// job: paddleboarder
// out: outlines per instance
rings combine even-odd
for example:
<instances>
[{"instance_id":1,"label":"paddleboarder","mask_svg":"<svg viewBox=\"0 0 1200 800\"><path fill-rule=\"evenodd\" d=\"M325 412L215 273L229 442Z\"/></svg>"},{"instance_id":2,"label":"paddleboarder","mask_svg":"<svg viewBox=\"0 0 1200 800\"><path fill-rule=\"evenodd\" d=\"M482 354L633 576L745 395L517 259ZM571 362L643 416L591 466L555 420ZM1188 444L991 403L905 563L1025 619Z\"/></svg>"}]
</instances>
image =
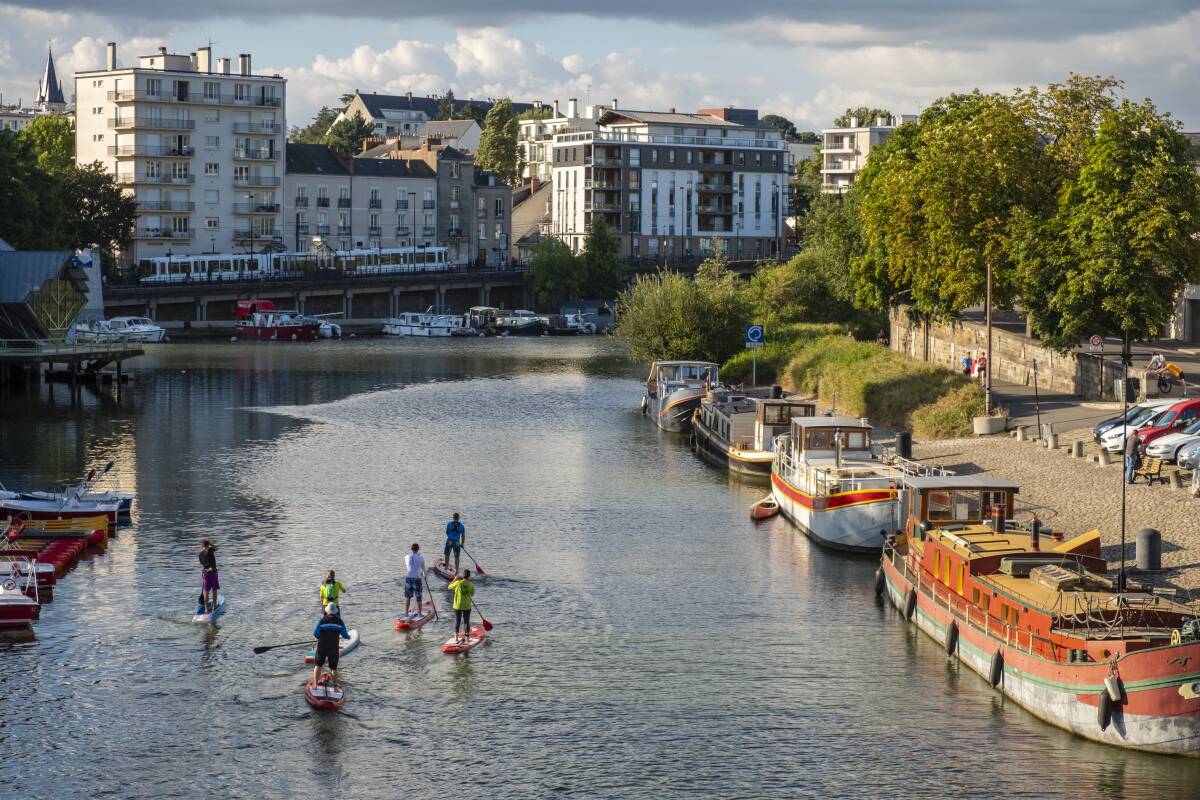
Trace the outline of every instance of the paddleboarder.
<instances>
[{"instance_id":1,"label":"paddleboarder","mask_svg":"<svg viewBox=\"0 0 1200 800\"><path fill-rule=\"evenodd\" d=\"M346 587L335 578L335 572L331 568L320 588L320 595L321 605L323 608L330 604L337 605L340 601L340 594L347 591Z\"/></svg>"},{"instance_id":2,"label":"paddleboarder","mask_svg":"<svg viewBox=\"0 0 1200 800\"><path fill-rule=\"evenodd\" d=\"M464 570L461 576L454 579L447 587L454 592L454 596L452 605L455 612L455 639L461 642L466 640L470 634L470 618L473 605L473 597L476 587L470 579L471 574L470 570ZM457 636L462 625L462 637Z\"/></svg>"},{"instance_id":3,"label":"paddleboarder","mask_svg":"<svg viewBox=\"0 0 1200 800\"><path fill-rule=\"evenodd\" d=\"M416 542L411 547L411 552L405 557L407 572L406 572L404 593L405 599L405 617L409 615L410 605L415 595L418 616L421 612L423 595L423 585L426 568L424 558L419 552L419 546Z\"/></svg>"},{"instance_id":4,"label":"paddleboarder","mask_svg":"<svg viewBox=\"0 0 1200 800\"><path fill-rule=\"evenodd\" d=\"M452 549L454 554L454 572L458 574L461 549L465 543L465 529L460 519L459 513L455 512L452 516L452 520L446 525L446 544L444 550L444 560L448 566Z\"/></svg>"},{"instance_id":5,"label":"paddleboarder","mask_svg":"<svg viewBox=\"0 0 1200 800\"><path fill-rule=\"evenodd\" d=\"M312 680L314 685L320 683L321 671L327 660L328 661L330 677L335 685L337 684L337 672L340 654L340 639L350 639L350 634L340 616L337 604L330 602L324 608L325 613L315 626L313 636L317 641L315 649L315 666Z\"/></svg>"},{"instance_id":6,"label":"paddleboarder","mask_svg":"<svg viewBox=\"0 0 1200 800\"><path fill-rule=\"evenodd\" d=\"M202 587L201 598L203 609L210 612L217 607L220 586L215 554L217 547L205 538L201 543L203 547L199 553L199 560L202 571Z\"/></svg>"}]
</instances>

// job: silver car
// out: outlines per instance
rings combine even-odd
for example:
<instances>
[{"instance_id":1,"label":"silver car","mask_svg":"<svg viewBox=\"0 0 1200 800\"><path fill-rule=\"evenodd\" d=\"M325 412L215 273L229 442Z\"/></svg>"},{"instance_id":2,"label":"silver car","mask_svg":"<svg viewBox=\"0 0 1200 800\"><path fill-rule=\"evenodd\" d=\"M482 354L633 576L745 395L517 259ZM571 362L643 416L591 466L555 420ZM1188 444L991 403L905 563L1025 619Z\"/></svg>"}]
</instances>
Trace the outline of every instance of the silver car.
<instances>
[{"instance_id":1,"label":"silver car","mask_svg":"<svg viewBox=\"0 0 1200 800\"><path fill-rule=\"evenodd\" d=\"M1184 469L1195 470L1200 466L1200 440L1186 445L1180 449L1177 458L1178 466Z\"/></svg>"}]
</instances>

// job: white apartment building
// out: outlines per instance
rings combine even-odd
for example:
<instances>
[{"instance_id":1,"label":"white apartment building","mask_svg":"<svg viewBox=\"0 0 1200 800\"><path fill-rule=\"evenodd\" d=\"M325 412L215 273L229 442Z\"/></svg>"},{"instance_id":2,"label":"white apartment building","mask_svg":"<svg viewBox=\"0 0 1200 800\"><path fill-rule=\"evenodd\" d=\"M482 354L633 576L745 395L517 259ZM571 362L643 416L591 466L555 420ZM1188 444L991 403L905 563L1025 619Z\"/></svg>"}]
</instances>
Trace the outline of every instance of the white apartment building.
<instances>
[{"instance_id":1,"label":"white apartment building","mask_svg":"<svg viewBox=\"0 0 1200 800\"><path fill-rule=\"evenodd\" d=\"M868 122L864 124L857 118L850 118L850 127L826 129L822 131L822 191L829 193L838 193L846 191L852 186L859 171L864 168L871 150L884 142L898 126L917 118L911 115L902 115L898 117L878 117L873 125Z\"/></svg>"},{"instance_id":2,"label":"white apartment building","mask_svg":"<svg viewBox=\"0 0 1200 800\"><path fill-rule=\"evenodd\" d=\"M171 254L226 253L257 251L285 245L279 196L284 172L285 102L286 80L278 75L254 75L249 54L240 54L235 71L227 57L213 63L209 46L187 55L170 54L162 47L157 53L139 57L135 67L118 67L116 44L108 43L104 69L76 73L76 158L78 163L101 162L116 175L119 183L137 199L139 213L129 263Z\"/></svg>"},{"instance_id":3,"label":"white apartment building","mask_svg":"<svg viewBox=\"0 0 1200 800\"><path fill-rule=\"evenodd\" d=\"M551 181L553 140L556 135L566 132L595 131L599 117L605 112L617 108L617 98L613 99L611 106L593 105L585 107L581 115L577 98L570 98L567 103L566 113L561 113L559 101L554 101L552 115L536 119L524 119L519 121L518 147L521 151L525 164L522 177L526 179L536 179L543 183Z\"/></svg>"},{"instance_id":4,"label":"white apartment building","mask_svg":"<svg viewBox=\"0 0 1200 800\"><path fill-rule=\"evenodd\" d=\"M779 129L760 122L754 109L718 108L689 113L606 110L598 118L595 130L555 134L551 152L551 234L562 237L577 251L582 249L589 225L600 214L621 240L623 256L672 262L706 257L716 245L732 259L777 256L783 250L786 188L791 167L787 146Z\"/></svg>"}]
</instances>

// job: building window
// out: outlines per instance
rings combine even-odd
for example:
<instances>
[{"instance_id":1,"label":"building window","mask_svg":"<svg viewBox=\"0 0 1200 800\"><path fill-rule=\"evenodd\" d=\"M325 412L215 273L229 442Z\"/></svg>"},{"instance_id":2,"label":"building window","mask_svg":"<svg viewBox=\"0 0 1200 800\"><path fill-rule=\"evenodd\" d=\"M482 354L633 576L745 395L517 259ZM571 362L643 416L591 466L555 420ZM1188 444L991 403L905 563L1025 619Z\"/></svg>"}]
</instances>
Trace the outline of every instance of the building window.
<instances>
[{"instance_id":1,"label":"building window","mask_svg":"<svg viewBox=\"0 0 1200 800\"><path fill-rule=\"evenodd\" d=\"M433 228L435 224L434 221L434 215L428 213L424 215L424 228Z\"/></svg>"},{"instance_id":2,"label":"building window","mask_svg":"<svg viewBox=\"0 0 1200 800\"><path fill-rule=\"evenodd\" d=\"M339 192L339 199L345 200L350 198L350 191L348 187L340 187Z\"/></svg>"},{"instance_id":3,"label":"building window","mask_svg":"<svg viewBox=\"0 0 1200 800\"><path fill-rule=\"evenodd\" d=\"M239 83L234 85L234 96L235 102L245 102L249 101L251 94L249 85Z\"/></svg>"},{"instance_id":4,"label":"building window","mask_svg":"<svg viewBox=\"0 0 1200 800\"><path fill-rule=\"evenodd\" d=\"M307 188L305 184L300 184L296 186L296 192L295 197L299 199L307 197Z\"/></svg>"},{"instance_id":5,"label":"building window","mask_svg":"<svg viewBox=\"0 0 1200 800\"><path fill-rule=\"evenodd\" d=\"M220 113L219 109L204 109L204 122L215 123L220 121Z\"/></svg>"},{"instance_id":6,"label":"building window","mask_svg":"<svg viewBox=\"0 0 1200 800\"><path fill-rule=\"evenodd\" d=\"M298 227L306 226L307 222L306 212L296 212L296 223Z\"/></svg>"},{"instance_id":7,"label":"building window","mask_svg":"<svg viewBox=\"0 0 1200 800\"><path fill-rule=\"evenodd\" d=\"M487 237L487 230L486 223L480 222L478 225L478 239L481 241L486 241Z\"/></svg>"},{"instance_id":8,"label":"building window","mask_svg":"<svg viewBox=\"0 0 1200 800\"><path fill-rule=\"evenodd\" d=\"M762 153L755 153L755 166L761 166L762 162Z\"/></svg>"},{"instance_id":9,"label":"building window","mask_svg":"<svg viewBox=\"0 0 1200 800\"><path fill-rule=\"evenodd\" d=\"M249 178L249 167L246 165L235 165L234 170L234 177L235 181L247 181Z\"/></svg>"},{"instance_id":10,"label":"building window","mask_svg":"<svg viewBox=\"0 0 1200 800\"><path fill-rule=\"evenodd\" d=\"M219 230L219 218L215 217L205 217L205 230Z\"/></svg>"},{"instance_id":11,"label":"building window","mask_svg":"<svg viewBox=\"0 0 1200 800\"><path fill-rule=\"evenodd\" d=\"M676 153L673 149L668 152L668 159L669 163L675 163L676 159Z\"/></svg>"},{"instance_id":12,"label":"building window","mask_svg":"<svg viewBox=\"0 0 1200 800\"><path fill-rule=\"evenodd\" d=\"M629 165L636 166L640 165L640 150L637 148L630 148L629 153Z\"/></svg>"},{"instance_id":13,"label":"building window","mask_svg":"<svg viewBox=\"0 0 1200 800\"><path fill-rule=\"evenodd\" d=\"M433 191L429 189L425 189L423 193L424 207L428 208L432 207L433 199Z\"/></svg>"},{"instance_id":14,"label":"building window","mask_svg":"<svg viewBox=\"0 0 1200 800\"><path fill-rule=\"evenodd\" d=\"M205 100L214 101L218 101L220 98L220 83L213 81L206 81L203 85L203 95Z\"/></svg>"},{"instance_id":15,"label":"building window","mask_svg":"<svg viewBox=\"0 0 1200 800\"><path fill-rule=\"evenodd\" d=\"M650 154L651 158L650 159L651 163L657 163L658 159L658 150L659 149L655 148L650 150Z\"/></svg>"},{"instance_id":16,"label":"building window","mask_svg":"<svg viewBox=\"0 0 1200 800\"><path fill-rule=\"evenodd\" d=\"M477 197L477 214L480 218L486 216L486 198L482 196Z\"/></svg>"},{"instance_id":17,"label":"building window","mask_svg":"<svg viewBox=\"0 0 1200 800\"><path fill-rule=\"evenodd\" d=\"M323 185L322 186L318 186L317 197L327 199L328 197L328 187Z\"/></svg>"},{"instance_id":18,"label":"building window","mask_svg":"<svg viewBox=\"0 0 1200 800\"><path fill-rule=\"evenodd\" d=\"M450 178L460 178L460 163L457 161L449 161L450 173Z\"/></svg>"},{"instance_id":19,"label":"building window","mask_svg":"<svg viewBox=\"0 0 1200 800\"><path fill-rule=\"evenodd\" d=\"M380 216L378 212L369 214L369 228L376 228L380 227L379 222Z\"/></svg>"},{"instance_id":20,"label":"building window","mask_svg":"<svg viewBox=\"0 0 1200 800\"><path fill-rule=\"evenodd\" d=\"M219 136L205 136L205 147L209 149L215 149L219 148Z\"/></svg>"},{"instance_id":21,"label":"building window","mask_svg":"<svg viewBox=\"0 0 1200 800\"><path fill-rule=\"evenodd\" d=\"M189 230L189 217L172 217L172 230L177 233L187 233Z\"/></svg>"},{"instance_id":22,"label":"building window","mask_svg":"<svg viewBox=\"0 0 1200 800\"><path fill-rule=\"evenodd\" d=\"M693 164L693 152L689 149L686 154L686 164Z\"/></svg>"},{"instance_id":23,"label":"building window","mask_svg":"<svg viewBox=\"0 0 1200 800\"><path fill-rule=\"evenodd\" d=\"M205 190L205 202L209 204L215 204L219 202L219 190L213 189Z\"/></svg>"},{"instance_id":24,"label":"building window","mask_svg":"<svg viewBox=\"0 0 1200 800\"><path fill-rule=\"evenodd\" d=\"M145 176L151 178L156 178L161 176L162 172L161 168L163 164L159 161L149 161L146 165Z\"/></svg>"},{"instance_id":25,"label":"building window","mask_svg":"<svg viewBox=\"0 0 1200 800\"><path fill-rule=\"evenodd\" d=\"M505 206L504 201L502 197L495 198L494 211L494 217L498 219L504 218Z\"/></svg>"},{"instance_id":26,"label":"building window","mask_svg":"<svg viewBox=\"0 0 1200 800\"><path fill-rule=\"evenodd\" d=\"M219 163L205 163L204 170L204 174L207 176L215 176L219 175Z\"/></svg>"},{"instance_id":27,"label":"building window","mask_svg":"<svg viewBox=\"0 0 1200 800\"><path fill-rule=\"evenodd\" d=\"M460 231L461 229L460 218L458 214L451 214L449 221L449 227L451 231Z\"/></svg>"},{"instance_id":28,"label":"building window","mask_svg":"<svg viewBox=\"0 0 1200 800\"><path fill-rule=\"evenodd\" d=\"M503 227L501 223L495 223L494 228L494 238L498 246L500 245L502 237L503 231Z\"/></svg>"},{"instance_id":29,"label":"building window","mask_svg":"<svg viewBox=\"0 0 1200 800\"><path fill-rule=\"evenodd\" d=\"M451 200L457 202L459 199L460 187L455 186L451 188L450 196ZM456 161L451 163L457 163Z\"/></svg>"},{"instance_id":30,"label":"building window","mask_svg":"<svg viewBox=\"0 0 1200 800\"><path fill-rule=\"evenodd\" d=\"M146 94L149 96L159 96L161 93L161 79L149 78L146 81Z\"/></svg>"}]
</instances>

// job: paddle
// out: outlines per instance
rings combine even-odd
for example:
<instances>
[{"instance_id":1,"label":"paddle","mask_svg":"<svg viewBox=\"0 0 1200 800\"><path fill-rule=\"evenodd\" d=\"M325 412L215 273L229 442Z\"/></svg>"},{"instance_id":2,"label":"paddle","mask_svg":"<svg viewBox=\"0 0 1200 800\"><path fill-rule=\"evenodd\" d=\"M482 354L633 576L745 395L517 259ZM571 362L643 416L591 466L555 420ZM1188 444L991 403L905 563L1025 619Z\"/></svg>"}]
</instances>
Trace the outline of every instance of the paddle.
<instances>
[{"instance_id":1,"label":"paddle","mask_svg":"<svg viewBox=\"0 0 1200 800\"><path fill-rule=\"evenodd\" d=\"M483 615L476 605L472 599L472 605L475 610L479 615L480 619L485 630L490 632L494 628L493 624L488 621Z\"/></svg>"},{"instance_id":2,"label":"paddle","mask_svg":"<svg viewBox=\"0 0 1200 800\"><path fill-rule=\"evenodd\" d=\"M427 593L428 593L430 605L434 612L435 620L440 622L440 618L437 611L432 592L428 584L426 575L423 573L422 577Z\"/></svg>"},{"instance_id":3,"label":"paddle","mask_svg":"<svg viewBox=\"0 0 1200 800\"><path fill-rule=\"evenodd\" d=\"M279 648L303 645L312 643L312 638L301 641L281 644L268 646L262 646L253 648L253 652L256 654L261 654L273 649Z\"/></svg>"},{"instance_id":4,"label":"paddle","mask_svg":"<svg viewBox=\"0 0 1200 800\"><path fill-rule=\"evenodd\" d=\"M472 561L477 573L481 576L486 574L483 568L478 564L470 553L466 549L464 545L462 548L463 552L467 554Z\"/></svg>"}]
</instances>

